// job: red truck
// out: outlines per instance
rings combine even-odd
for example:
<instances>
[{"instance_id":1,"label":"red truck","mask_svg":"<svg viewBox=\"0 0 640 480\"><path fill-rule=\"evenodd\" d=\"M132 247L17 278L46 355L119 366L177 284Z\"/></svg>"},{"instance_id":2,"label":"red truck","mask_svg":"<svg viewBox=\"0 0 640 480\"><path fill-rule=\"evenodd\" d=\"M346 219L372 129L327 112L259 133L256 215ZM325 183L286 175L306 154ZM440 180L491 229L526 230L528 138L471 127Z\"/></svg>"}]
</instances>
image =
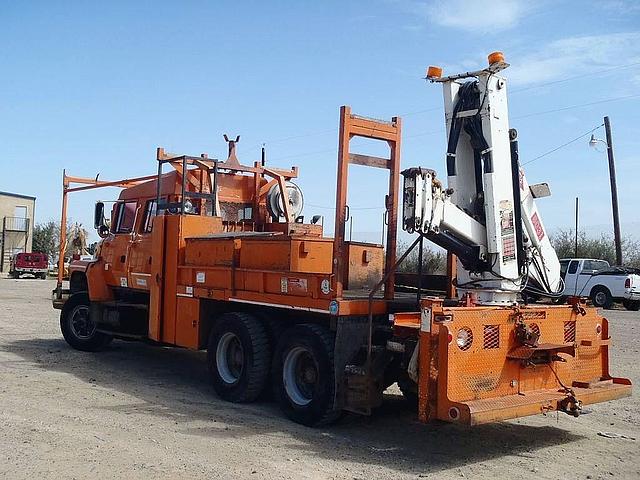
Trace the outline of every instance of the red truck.
<instances>
[{"instance_id":1,"label":"red truck","mask_svg":"<svg viewBox=\"0 0 640 480\"><path fill-rule=\"evenodd\" d=\"M10 265L9 276L12 278L18 278L24 274L31 274L40 279L46 279L48 271L48 256L43 253L17 253L12 257Z\"/></svg>"}]
</instances>

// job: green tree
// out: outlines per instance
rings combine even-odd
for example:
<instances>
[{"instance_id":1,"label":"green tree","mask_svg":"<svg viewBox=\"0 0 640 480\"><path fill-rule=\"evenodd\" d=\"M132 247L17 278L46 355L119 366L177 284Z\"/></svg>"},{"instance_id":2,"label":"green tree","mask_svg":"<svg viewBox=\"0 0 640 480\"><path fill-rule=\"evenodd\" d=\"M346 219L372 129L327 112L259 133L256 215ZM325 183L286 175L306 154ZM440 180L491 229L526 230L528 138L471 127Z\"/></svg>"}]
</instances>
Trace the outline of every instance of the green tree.
<instances>
[{"instance_id":1,"label":"green tree","mask_svg":"<svg viewBox=\"0 0 640 480\"><path fill-rule=\"evenodd\" d=\"M426 241L423 249L422 274L446 274L446 252L441 250L436 251L426 245ZM417 273L419 262L419 247L416 247L407 257L398 269L399 272L408 273ZM401 241L398 245L398 256L402 255L410 245Z\"/></svg>"},{"instance_id":2,"label":"green tree","mask_svg":"<svg viewBox=\"0 0 640 480\"><path fill-rule=\"evenodd\" d=\"M587 236L585 232L578 232L577 250L577 257L575 252L576 248L575 233L573 230L563 230L561 229L551 236L551 242L559 258L590 258L606 260L611 264L615 264L615 248L613 236L609 234L603 234L598 238L591 238ZM625 266L640 268L640 242L628 237L622 238L623 261Z\"/></svg>"},{"instance_id":3,"label":"green tree","mask_svg":"<svg viewBox=\"0 0 640 480\"><path fill-rule=\"evenodd\" d=\"M37 252L46 253L51 258L56 257L58 252L60 235L60 227L56 222L52 221L47 221L49 222L36 224L33 229L32 251Z\"/></svg>"}]
</instances>

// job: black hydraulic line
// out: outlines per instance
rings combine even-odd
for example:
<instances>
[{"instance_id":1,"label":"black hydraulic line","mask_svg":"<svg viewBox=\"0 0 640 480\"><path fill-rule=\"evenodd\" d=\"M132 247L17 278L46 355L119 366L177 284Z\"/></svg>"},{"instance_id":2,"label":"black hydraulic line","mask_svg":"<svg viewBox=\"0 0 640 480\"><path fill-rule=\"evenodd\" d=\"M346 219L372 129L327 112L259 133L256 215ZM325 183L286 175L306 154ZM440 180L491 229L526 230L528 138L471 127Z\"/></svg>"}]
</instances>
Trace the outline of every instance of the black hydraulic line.
<instances>
[{"instance_id":1,"label":"black hydraulic line","mask_svg":"<svg viewBox=\"0 0 640 480\"><path fill-rule=\"evenodd\" d=\"M511 161L512 187L513 191L514 213L514 219L516 247L516 251L519 274L522 274L525 268L526 257L525 255L522 223L522 219L520 183L520 176L519 155L517 133L516 129L509 129Z\"/></svg>"}]
</instances>

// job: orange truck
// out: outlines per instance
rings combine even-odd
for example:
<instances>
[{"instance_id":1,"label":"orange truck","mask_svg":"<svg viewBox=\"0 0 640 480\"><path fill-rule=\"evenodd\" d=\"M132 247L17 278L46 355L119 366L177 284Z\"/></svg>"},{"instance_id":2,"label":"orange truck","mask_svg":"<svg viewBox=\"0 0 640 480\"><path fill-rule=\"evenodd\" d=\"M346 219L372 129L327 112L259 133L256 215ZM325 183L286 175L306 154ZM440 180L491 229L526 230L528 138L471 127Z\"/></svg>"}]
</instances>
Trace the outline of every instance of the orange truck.
<instances>
[{"instance_id":1,"label":"orange truck","mask_svg":"<svg viewBox=\"0 0 640 480\"><path fill-rule=\"evenodd\" d=\"M384 389L395 383L415 403L418 416L424 422L434 419L471 425L557 410L578 416L582 405L623 397L631 393L630 381L609 375L609 333L607 320L576 298L566 305L530 305L482 301L482 293L465 291L455 297L456 258L451 255L451 298L444 299L394 292L394 270L423 239L443 232L421 232L408 251L396 259L396 242L400 188L401 118L384 121L361 117L342 106L340 122L334 237L325 237L318 217L304 219L302 192L293 182L299 170L273 168L261 162L243 166L236 156L236 140L229 140L228 157L223 161L201 156L174 155L158 150L156 175L110 182L63 175L62 229L65 225L68 193L107 186L123 188L107 220L102 201L95 205L95 226L101 238L94 260L73 266L68 287L59 279L53 294L53 307L61 309L60 324L63 336L72 347L86 351L100 351L114 338L137 339L206 352L212 386L220 397L231 402L252 402L270 388L284 413L295 422L315 427L336 420L344 410L367 415L382 403ZM344 228L350 216L347 201L349 165L389 170L388 191L379 196L387 215L386 245L346 241ZM387 143L390 155L384 158L350 152L349 142L357 136ZM481 248L466 250L452 242L451 252L458 255L458 271L472 264L463 256L471 251L487 253ZM405 211L414 198L405 172Z\"/></svg>"}]
</instances>

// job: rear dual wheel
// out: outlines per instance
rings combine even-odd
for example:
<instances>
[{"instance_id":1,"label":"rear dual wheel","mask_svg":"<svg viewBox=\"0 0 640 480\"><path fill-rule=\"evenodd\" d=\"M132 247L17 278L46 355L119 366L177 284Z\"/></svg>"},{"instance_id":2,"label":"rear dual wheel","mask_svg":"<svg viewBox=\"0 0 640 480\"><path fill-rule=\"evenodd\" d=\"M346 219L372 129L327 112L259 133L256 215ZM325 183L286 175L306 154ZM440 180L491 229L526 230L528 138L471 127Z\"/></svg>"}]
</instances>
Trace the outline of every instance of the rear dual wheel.
<instances>
[{"instance_id":1,"label":"rear dual wheel","mask_svg":"<svg viewBox=\"0 0 640 480\"><path fill-rule=\"evenodd\" d=\"M295 422L310 426L317 426L329 423L338 418L339 414L336 404L334 366L334 337L325 327L314 324L296 325L282 332L279 326L276 330L267 322L247 313L226 313L219 318L211 331L208 348L208 363L211 379L216 393L225 400L237 403L254 401L259 398L270 381L273 385L273 395L284 413ZM277 346L273 350L272 345L277 341Z\"/></svg>"},{"instance_id":2,"label":"rear dual wheel","mask_svg":"<svg viewBox=\"0 0 640 480\"><path fill-rule=\"evenodd\" d=\"M623 302L623 306L628 310L632 311L636 311L640 310L640 301L624 300Z\"/></svg>"},{"instance_id":3,"label":"rear dual wheel","mask_svg":"<svg viewBox=\"0 0 640 480\"><path fill-rule=\"evenodd\" d=\"M208 366L213 386L217 394L225 400L238 403L255 401L263 391L268 377L271 356L268 336L262 322L253 316L246 313L228 313L220 316L210 334L208 349Z\"/></svg>"},{"instance_id":4,"label":"rear dual wheel","mask_svg":"<svg viewBox=\"0 0 640 480\"><path fill-rule=\"evenodd\" d=\"M309 426L318 426L330 423L336 420L341 412L337 408L335 393L334 356L334 338L326 328L315 324L304 324L295 326L284 332L276 348L273 361L272 375L274 387L274 395L285 415L297 423Z\"/></svg>"}]
</instances>

